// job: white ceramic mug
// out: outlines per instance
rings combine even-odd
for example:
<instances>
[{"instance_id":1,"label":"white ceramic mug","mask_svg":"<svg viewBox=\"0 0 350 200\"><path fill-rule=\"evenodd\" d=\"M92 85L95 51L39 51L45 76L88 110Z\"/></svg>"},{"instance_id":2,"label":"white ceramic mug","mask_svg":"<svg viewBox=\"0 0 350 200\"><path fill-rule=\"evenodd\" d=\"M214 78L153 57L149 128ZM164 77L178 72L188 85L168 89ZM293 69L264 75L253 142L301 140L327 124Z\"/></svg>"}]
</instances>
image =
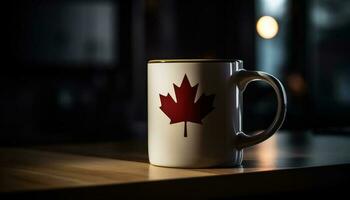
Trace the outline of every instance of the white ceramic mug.
<instances>
[{"instance_id":1,"label":"white ceramic mug","mask_svg":"<svg viewBox=\"0 0 350 200\"><path fill-rule=\"evenodd\" d=\"M279 80L267 73L255 71L247 71L243 69L243 62L239 60L195 59L179 59L177 60L152 60L148 62L148 150L150 163L159 166L187 168L197 168L219 166L232 166L241 164L243 157L243 148L257 144L269 138L282 126L286 112L286 95L283 87ZM277 96L277 112L272 125L265 130L253 135L246 135L241 131L242 123L242 93L249 82L257 80L265 81L273 87Z\"/></svg>"}]
</instances>

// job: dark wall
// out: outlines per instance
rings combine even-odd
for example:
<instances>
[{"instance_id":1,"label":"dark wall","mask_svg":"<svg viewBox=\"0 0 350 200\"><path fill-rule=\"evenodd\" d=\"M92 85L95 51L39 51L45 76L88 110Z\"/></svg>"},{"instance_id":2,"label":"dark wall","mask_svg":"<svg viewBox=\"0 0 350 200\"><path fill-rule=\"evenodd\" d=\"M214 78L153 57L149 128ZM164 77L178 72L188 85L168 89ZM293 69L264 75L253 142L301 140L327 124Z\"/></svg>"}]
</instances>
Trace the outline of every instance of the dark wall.
<instances>
[{"instance_id":1,"label":"dark wall","mask_svg":"<svg viewBox=\"0 0 350 200\"><path fill-rule=\"evenodd\" d=\"M3 2L1 47L2 53L0 80L0 144L8 145L42 143L100 141L126 139L133 137L146 137L147 119L146 100L147 60L166 58L236 58L244 60L245 69L256 70L257 33L255 29L256 22L259 17L256 10L256 1L208 1L142 0L122 1L114 0L55 0L51 1L39 0ZM345 8L349 6L347 1L335 1L318 0L310 2L298 1L288 1L288 27L290 31L284 42L287 46L287 58L278 77L286 87L288 98L288 114L283 128L292 129L309 129L345 127L350 123L348 118L350 101L349 91L349 27L350 17ZM273 90L265 85L255 84L250 85L244 95L244 129L248 131L262 129L268 126L274 116L275 100ZM322 11L333 23L328 23L315 15Z\"/></svg>"}]
</instances>

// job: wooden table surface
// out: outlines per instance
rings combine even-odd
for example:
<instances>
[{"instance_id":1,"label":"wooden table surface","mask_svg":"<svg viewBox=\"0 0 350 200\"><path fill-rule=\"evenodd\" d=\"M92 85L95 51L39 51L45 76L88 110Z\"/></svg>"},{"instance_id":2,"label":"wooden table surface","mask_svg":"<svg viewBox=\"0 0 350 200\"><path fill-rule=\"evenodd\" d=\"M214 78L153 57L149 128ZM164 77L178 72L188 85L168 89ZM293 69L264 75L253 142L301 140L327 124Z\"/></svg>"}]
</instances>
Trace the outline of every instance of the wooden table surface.
<instances>
[{"instance_id":1,"label":"wooden table surface","mask_svg":"<svg viewBox=\"0 0 350 200\"><path fill-rule=\"evenodd\" d=\"M304 190L319 188L336 187L349 181L350 163L350 137L335 135L317 135L310 133L291 133L280 132L265 142L245 150L244 155L244 161L242 167L228 168L186 169L165 168L149 165L147 155L147 142L138 140L108 143L38 146L22 148L0 148L0 191L2 195L32 195L36 197L65 198L68 194L70 198L78 197L110 197L124 195L129 197L138 196L188 196L223 197L252 194L257 195L268 193Z\"/></svg>"}]
</instances>

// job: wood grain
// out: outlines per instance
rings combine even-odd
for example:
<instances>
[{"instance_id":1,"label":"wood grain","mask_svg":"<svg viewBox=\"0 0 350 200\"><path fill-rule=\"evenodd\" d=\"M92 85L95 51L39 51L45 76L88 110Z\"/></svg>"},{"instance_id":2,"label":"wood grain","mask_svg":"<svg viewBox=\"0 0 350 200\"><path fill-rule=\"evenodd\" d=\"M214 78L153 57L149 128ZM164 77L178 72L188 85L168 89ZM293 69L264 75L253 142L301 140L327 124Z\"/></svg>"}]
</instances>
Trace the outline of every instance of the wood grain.
<instances>
[{"instance_id":1,"label":"wood grain","mask_svg":"<svg viewBox=\"0 0 350 200\"><path fill-rule=\"evenodd\" d=\"M32 191L38 191L57 190L71 188L88 188L102 186L113 186L114 190L119 187L119 189L131 184L141 184L150 185L158 183L172 182L177 180L181 183L188 180L213 180L221 180L224 176L233 183L240 178L252 183L254 176L258 178L260 173L266 174L279 172L284 173L289 170L293 173L300 172L300 169L306 169L314 167L338 167L349 168L350 158L349 152L350 144L350 138L338 136L310 135L300 136L284 133L275 136L263 143L245 151L245 159L242 167L228 168L188 169L165 168L149 165L147 158L147 146L145 141L127 141L116 143L82 144L41 146L26 148L0 148L0 192L5 193Z\"/></svg>"}]
</instances>

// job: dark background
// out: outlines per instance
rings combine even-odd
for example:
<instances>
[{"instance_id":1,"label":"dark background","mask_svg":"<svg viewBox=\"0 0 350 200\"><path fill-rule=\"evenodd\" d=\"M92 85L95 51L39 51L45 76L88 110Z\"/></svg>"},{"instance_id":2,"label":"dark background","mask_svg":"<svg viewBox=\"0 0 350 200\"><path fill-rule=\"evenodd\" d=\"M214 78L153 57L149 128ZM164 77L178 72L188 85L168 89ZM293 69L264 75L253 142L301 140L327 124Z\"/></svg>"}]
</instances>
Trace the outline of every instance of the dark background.
<instances>
[{"instance_id":1,"label":"dark background","mask_svg":"<svg viewBox=\"0 0 350 200\"><path fill-rule=\"evenodd\" d=\"M2 4L1 25L1 47L2 53L0 79L0 145L24 145L69 142L93 142L147 137L146 69L148 60L167 58L236 58L244 60L245 69L267 71L280 79L285 86L288 98L288 113L283 129L296 130L294 134L302 134L304 130L311 130L318 133L348 134L350 122L350 2L345 0L320 0L302 1L294 0L200 1L148 0L115 1L109 0L77 0L63 1L30 0L6 2ZM249 131L266 128L272 120L275 110L275 98L272 89L262 83L254 83L248 86L244 96L244 131ZM264 39L256 32L256 22L263 15L273 16L279 24L279 31L273 39Z\"/></svg>"}]
</instances>

